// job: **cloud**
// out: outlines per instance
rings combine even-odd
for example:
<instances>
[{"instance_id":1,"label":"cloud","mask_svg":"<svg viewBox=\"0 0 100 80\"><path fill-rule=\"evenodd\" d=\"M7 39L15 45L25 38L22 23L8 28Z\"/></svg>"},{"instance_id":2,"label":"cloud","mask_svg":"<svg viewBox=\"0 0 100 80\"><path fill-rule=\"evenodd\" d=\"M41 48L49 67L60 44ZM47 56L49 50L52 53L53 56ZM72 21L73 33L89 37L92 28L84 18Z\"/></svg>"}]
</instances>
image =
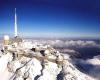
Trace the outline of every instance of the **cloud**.
<instances>
[{"instance_id":1,"label":"cloud","mask_svg":"<svg viewBox=\"0 0 100 80\"><path fill-rule=\"evenodd\" d=\"M99 45L94 41L90 41L76 40L77 41L73 40L68 40L64 41L60 40L56 40L55 42L51 43L54 47L80 47L78 48L85 47L100 47L100 45Z\"/></svg>"},{"instance_id":2,"label":"cloud","mask_svg":"<svg viewBox=\"0 0 100 80\"><path fill-rule=\"evenodd\" d=\"M90 75L91 76L92 76L98 79L99 80L100 80L100 55L96 56L95 56L91 59L84 60L82 59L77 59L73 60L73 64L75 64L78 69L83 72Z\"/></svg>"},{"instance_id":3,"label":"cloud","mask_svg":"<svg viewBox=\"0 0 100 80\"><path fill-rule=\"evenodd\" d=\"M88 59L86 62L93 65L99 65L100 67L100 55L99 55L97 56L96 56L92 59Z\"/></svg>"},{"instance_id":4,"label":"cloud","mask_svg":"<svg viewBox=\"0 0 100 80\"><path fill-rule=\"evenodd\" d=\"M56 48L63 48L76 47L82 48L87 47L96 47L100 48L100 45L95 42L96 41L89 40L85 41L87 40L68 40L56 39L57 40L53 39L45 39L43 40L40 39L36 40L32 40L35 44L36 42L42 44L47 44L51 45Z\"/></svg>"},{"instance_id":5,"label":"cloud","mask_svg":"<svg viewBox=\"0 0 100 80\"><path fill-rule=\"evenodd\" d=\"M91 47L95 46L99 46L93 41L85 41L79 40L75 41L71 40L69 41L67 41L65 42L66 46L70 46L79 47L90 47L93 46Z\"/></svg>"},{"instance_id":6,"label":"cloud","mask_svg":"<svg viewBox=\"0 0 100 80\"><path fill-rule=\"evenodd\" d=\"M95 77L99 80L100 80L100 55L93 57L93 59L90 59L86 60L86 62L92 65L94 65L92 66L94 67L89 70L89 74Z\"/></svg>"}]
</instances>

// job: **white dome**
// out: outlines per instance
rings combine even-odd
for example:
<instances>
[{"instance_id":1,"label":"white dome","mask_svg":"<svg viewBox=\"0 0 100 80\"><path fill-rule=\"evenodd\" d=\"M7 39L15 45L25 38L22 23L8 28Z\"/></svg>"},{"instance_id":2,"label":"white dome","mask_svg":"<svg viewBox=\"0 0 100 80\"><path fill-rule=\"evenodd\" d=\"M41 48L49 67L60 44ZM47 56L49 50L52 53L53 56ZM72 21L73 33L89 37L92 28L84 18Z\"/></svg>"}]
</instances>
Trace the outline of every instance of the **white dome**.
<instances>
[{"instance_id":1,"label":"white dome","mask_svg":"<svg viewBox=\"0 0 100 80\"><path fill-rule=\"evenodd\" d=\"M4 38L4 40L9 40L9 36L7 35L5 35Z\"/></svg>"}]
</instances>

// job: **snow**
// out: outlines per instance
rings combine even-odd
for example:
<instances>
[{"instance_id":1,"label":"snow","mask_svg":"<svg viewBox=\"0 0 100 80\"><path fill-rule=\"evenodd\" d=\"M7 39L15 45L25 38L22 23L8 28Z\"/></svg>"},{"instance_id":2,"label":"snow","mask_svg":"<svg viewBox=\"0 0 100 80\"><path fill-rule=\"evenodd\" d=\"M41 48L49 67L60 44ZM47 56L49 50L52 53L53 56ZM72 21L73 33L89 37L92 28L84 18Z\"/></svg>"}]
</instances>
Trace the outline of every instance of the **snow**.
<instances>
[{"instance_id":1,"label":"snow","mask_svg":"<svg viewBox=\"0 0 100 80\"><path fill-rule=\"evenodd\" d=\"M12 57L8 54L4 55L0 58L0 80L8 80L10 75L11 75L9 71L8 73L7 65L8 61L9 61L9 57Z\"/></svg>"},{"instance_id":2,"label":"snow","mask_svg":"<svg viewBox=\"0 0 100 80\"><path fill-rule=\"evenodd\" d=\"M70 62L65 60L63 65L63 69L65 74L64 80L97 80L81 72L77 69L76 70L75 66L73 66Z\"/></svg>"},{"instance_id":3,"label":"snow","mask_svg":"<svg viewBox=\"0 0 100 80\"><path fill-rule=\"evenodd\" d=\"M34 58L31 62L30 67L31 65L29 72L32 79L33 80L34 80L34 79L36 76L41 74L41 71L42 67L40 61L38 61L38 60ZM31 66L32 65L34 66Z\"/></svg>"},{"instance_id":4,"label":"snow","mask_svg":"<svg viewBox=\"0 0 100 80\"><path fill-rule=\"evenodd\" d=\"M41 80L56 80L57 75L60 73L61 69L60 67L59 69L56 63L48 62L48 63L45 67L43 71L43 75L38 79Z\"/></svg>"}]
</instances>

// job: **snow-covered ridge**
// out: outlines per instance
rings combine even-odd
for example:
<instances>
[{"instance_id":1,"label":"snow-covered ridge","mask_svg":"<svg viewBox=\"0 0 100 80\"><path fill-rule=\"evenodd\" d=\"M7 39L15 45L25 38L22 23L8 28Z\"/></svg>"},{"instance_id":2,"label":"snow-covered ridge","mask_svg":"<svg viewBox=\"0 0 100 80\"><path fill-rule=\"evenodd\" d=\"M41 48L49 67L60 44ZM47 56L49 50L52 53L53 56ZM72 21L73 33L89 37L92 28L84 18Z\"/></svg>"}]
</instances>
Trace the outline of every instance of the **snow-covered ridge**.
<instances>
[{"instance_id":1,"label":"snow-covered ridge","mask_svg":"<svg viewBox=\"0 0 100 80\"><path fill-rule=\"evenodd\" d=\"M19 44L13 43L9 45L5 46L4 45L2 50L1 51L1 55L2 53L0 60L0 70L1 74L6 70L7 75L5 75L6 79L2 78L1 78L0 79L5 80L36 80L96 80L92 78L79 71L70 61L69 55L62 54L58 51L55 50L52 46L48 45L41 44L29 42L30 41L24 41ZM58 78L60 77L57 75L62 75L62 77ZM2 76L0 74L0 77ZM7 76L11 75L10 76L10 77ZM3 63L5 64L2 64Z\"/></svg>"}]
</instances>

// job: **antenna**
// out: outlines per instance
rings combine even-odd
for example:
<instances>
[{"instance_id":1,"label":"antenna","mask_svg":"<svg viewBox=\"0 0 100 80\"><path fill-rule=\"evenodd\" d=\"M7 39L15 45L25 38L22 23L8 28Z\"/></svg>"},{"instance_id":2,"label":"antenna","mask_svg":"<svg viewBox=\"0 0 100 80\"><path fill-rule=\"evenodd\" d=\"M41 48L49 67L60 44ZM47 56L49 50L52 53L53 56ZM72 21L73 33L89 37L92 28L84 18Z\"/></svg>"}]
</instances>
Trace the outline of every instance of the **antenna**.
<instances>
[{"instance_id":1,"label":"antenna","mask_svg":"<svg viewBox=\"0 0 100 80\"><path fill-rule=\"evenodd\" d=\"M15 23L14 28L15 32L14 33L16 38L18 36L17 29L17 19L16 8L15 9Z\"/></svg>"}]
</instances>

